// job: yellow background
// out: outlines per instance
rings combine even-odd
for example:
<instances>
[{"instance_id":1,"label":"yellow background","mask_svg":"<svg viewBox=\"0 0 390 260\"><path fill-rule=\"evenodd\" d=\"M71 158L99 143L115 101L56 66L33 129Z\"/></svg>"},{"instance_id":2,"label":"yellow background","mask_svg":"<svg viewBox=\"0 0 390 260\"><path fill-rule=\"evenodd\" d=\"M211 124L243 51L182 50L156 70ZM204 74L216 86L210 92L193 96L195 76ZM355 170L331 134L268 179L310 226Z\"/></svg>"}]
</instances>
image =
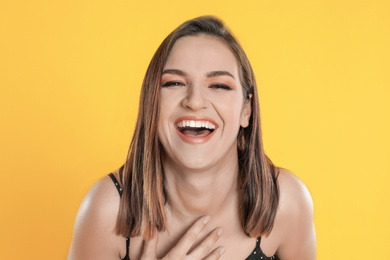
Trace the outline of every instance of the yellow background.
<instances>
[{"instance_id":1,"label":"yellow background","mask_svg":"<svg viewBox=\"0 0 390 260\"><path fill-rule=\"evenodd\" d=\"M65 259L70 245L74 221L79 204L87 191L95 181L121 165L125 158L136 119L141 82L152 55L165 36L183 21L200 15L213 14L223 19L236 35L246 51L255 71L259 86L265 148L267 153L276 164L290 169L306 183L314 198L318 248L318 259L387 259L390 236L389 186L390 182L390 61L390 2L386 0L366 1L326 0L250 1L144 1L43 1L2 1L0 3L0 88L0 259Z\"/></svg>"}]
</instances>

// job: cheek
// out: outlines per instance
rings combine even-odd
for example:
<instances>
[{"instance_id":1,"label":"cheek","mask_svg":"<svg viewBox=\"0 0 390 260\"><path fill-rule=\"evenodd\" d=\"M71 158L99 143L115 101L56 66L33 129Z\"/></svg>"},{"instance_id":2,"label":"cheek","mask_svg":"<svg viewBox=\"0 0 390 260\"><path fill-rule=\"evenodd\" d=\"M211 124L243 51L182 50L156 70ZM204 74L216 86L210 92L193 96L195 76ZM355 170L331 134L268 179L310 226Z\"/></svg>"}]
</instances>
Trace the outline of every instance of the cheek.
<instances>
[{"instance_id":1,"label":"cheek","mask_svg":"<svg viewBox=\"0 0 390 260\"><path fill-rule=\"evenodd\" d=\"M168 124L168 116L166 112L166 110L161 110L160 108L160 112L158 120L157 129L157 133L159 138L162 138L167 130Z\"/></svg>"},{"instance_id":2,"label":"cheek","mask_svg":"<svg viewBox=\"0 0 390 260\"><path fill-rule=\"evenodd\" d=\"M175 105L174 100L169 99L169 95L164 95L166 96L161 95L159 107L159 116L157 122L157 133L158 137L162 144L167 144L169 135L169 131L171 130L173 122L172 123L172 118L171 118L175 110Z\"/></svg>"},{"instance_id":3,"label":"cheek","mask_svg":"<svg viewBox=\"0 0 390 260\"><path fill-rule=\"evenodd\" d=\"M235 124L239 124L242 112L242 101L241 99L236 97L231 97L233 98L226 99L221 102L218 102L218 109L223 116L222 119L226 122L224 123Z\"/></svg>"},{"instance_id":4,"label":"cheek","mask_svg":"<svg viewBox=\"0 0 390 260\"><path fill-rule=\"evenodd\" d=\"M180 91L176 90L170 90L162 88L160 93L159 108L159 110L162 114L164 111L167 115L168 112L166 111L170 111L172 112L177 106L180 99L182 99L182 94Z\"/></svg>"},{"instance_id":5,"label":"cheek","mask_svg":"<svg viewBox=\"0 0 390 260\"><path fill-rule=\"evenodd\" d=\"M173 101L171 95L167 95L169 94L164 92L166 91L161 91L161 93L159 103L159 122L162 121L167 120L167 116L172 109L172 103Z\"/></svg>"},{"instance_id":6,"label":"cheek","mask_svg":"<svg viewBox=\"0 0 390 260\"><path fill-rule=\"evenodd\" d=\"M165 149L170 146L171 142L170 137L168 131L167 124L161 121L161 122L158 123L157 132L157 136L159 141L160 141L163 150L167 150Z\"/></svg>"}]
</instances>

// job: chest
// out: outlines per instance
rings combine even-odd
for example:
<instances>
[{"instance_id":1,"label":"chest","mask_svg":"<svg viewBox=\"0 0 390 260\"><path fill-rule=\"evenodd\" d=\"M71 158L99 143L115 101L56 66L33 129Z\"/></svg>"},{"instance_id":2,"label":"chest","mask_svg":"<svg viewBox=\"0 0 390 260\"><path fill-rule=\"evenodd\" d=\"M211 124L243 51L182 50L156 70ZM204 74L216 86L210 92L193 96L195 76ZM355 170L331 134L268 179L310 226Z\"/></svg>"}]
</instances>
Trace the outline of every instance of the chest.
<instances>
[{"instance_id":1,"label":"chest","mask_svg":"<svg viewBox=\"0 0 390 260\"><path fill-rule=\"evenodd\" d=\"M235 234L234 236L230 236L227 234L223 234L219 240L215 243L210 251L213 251L216 247L222 246L226 248L225 253L221 256L221 260L261 260L274 259L272 258L268 258L264 255L263 255L261 250L258 246L257 239L244 236L240 236L240 234ZM173 249L183 234L172 234L160 233L156 253L157 259L163 258L169 251ZM133 237L130 241L130 247L129 254L131 260L137 260L141 258L142 251L143 245L143 239L140 237ZM207 231L205 236L200 236L194 244L193 249L207 236Z\"/></svg>"}]
</instances>

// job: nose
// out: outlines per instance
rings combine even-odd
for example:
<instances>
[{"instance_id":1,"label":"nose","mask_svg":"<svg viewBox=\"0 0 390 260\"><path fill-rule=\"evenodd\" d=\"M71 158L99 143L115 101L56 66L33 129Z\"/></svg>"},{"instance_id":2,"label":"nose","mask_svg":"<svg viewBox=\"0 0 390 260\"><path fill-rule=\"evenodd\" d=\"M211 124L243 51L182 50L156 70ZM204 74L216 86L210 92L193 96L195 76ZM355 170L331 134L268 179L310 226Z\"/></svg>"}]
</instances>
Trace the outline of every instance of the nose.
<instances>
[{"instance_id":1,"label":"nose","mask_svg":"<svg viewBox=\"0 0 390 260\"><path fill-rule=\"evenodd\" d=\"M189 86L185 97L182 101L182 102L183 107L196 111L207 107L207 101L205 98L204 93L202 93L202 90L200 86Z\"/></svg>"}]
</instances>

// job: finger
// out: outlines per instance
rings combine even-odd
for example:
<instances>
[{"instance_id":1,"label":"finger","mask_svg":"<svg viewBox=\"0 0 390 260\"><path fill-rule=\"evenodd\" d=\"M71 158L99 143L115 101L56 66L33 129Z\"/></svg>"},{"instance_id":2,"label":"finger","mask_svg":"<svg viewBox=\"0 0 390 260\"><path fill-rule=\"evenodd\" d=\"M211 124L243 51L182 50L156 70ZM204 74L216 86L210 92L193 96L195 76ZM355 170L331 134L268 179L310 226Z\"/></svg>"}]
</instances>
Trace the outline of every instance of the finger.
<instances>
[{"instance_id":1,"label":"finger","mask_svg":"<svg viewBox=\"0 0 390 260\"><path fill-rule=\"evenodd\" d=\"M217 228L208 235L190 254L191 257L192 255L194 259L201 259L208 255L210 252L213 246L220 237L222 235L223 229L224 228Z\"/></svg>"},{"instance_id":2,"label":"finger","mask_svg":"<svg viewBox=\"0 0 390 260\"><path fill-rule=\"evenodd\" d=\"M155 234L153 238L149 240L144 240L143 247L142 256L141 254L140 260L155 260L156 258L156 250L158 239L158 234Z\"/></svg>"},{"instance_id":3,"label":"finger","mask_svg":"<svg viewBox=\"0 0 390 260\"><path fill-rule=\"evenodd\" d=\"M179 241L175 247L166 255L168 255L173 259L178 259L184 256L185 256L196 240L201 231L202 231L208 222L209 222L210 218L209 216L204 216L197 220L187 231Z\"/></svg>"},{"instance_id":4,"label":"finger","mask_svg":"<svg viewBox=\"0 0 390 260\"><path fill-rule=\"evenodd\" d=\"M209 255L205 258L202 259L204 260L215 260L219 259L224 252L225 252L225 248L223 247L219 247L217 248Z\"/></svg>"}]
</instances>

